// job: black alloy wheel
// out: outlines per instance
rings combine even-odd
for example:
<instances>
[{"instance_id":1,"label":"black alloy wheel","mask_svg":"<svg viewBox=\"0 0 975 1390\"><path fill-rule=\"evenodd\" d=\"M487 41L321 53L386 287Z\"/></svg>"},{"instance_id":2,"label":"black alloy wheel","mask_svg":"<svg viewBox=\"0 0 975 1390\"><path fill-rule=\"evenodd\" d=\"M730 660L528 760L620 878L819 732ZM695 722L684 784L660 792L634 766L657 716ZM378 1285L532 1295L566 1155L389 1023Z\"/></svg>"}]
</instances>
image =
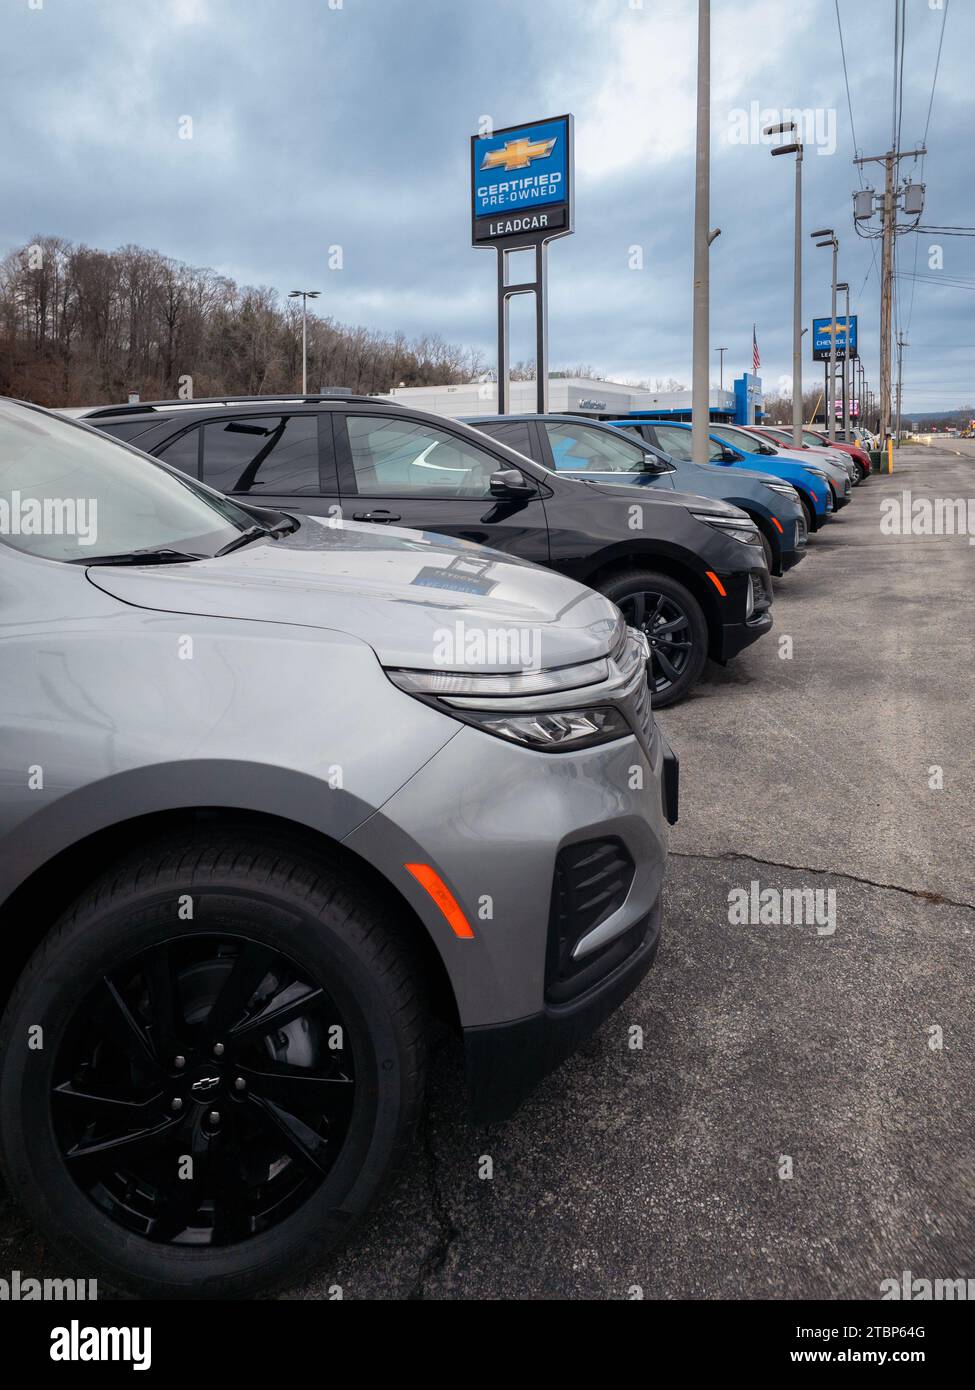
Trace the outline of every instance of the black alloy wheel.
<instances>
[{"instance_id":1,"label":"black alloy wheel","mask_svg":"<svg viewBox=\"0 0 975 1390\"><path fill-rule=\"evenodd\" d=\"M649 572L636 572L616 577L601 590L615 602L629 625L644 632L650 644L650 656L647 672L653 707L660 708L676 703L683 698L700 675L707 653L707 627L700 606L692 594L682 585L668 576Z\"/></svg>"},{"instance_id":2,"label":"black alloy wheel","mask_svg":"<svg viewBox=\"0 0 975 1390\"><path fill-rule=\"evenodd\" d=\"M347 1131L356 1089L347 1026L330 995L284 954L243 936L224 933L170 939L139 953L103 975L80 1004L65 1033L55 1063L52 1106L58 1143L70 1176L112 1221L153 1241L205 1246L235 1243L273 1227L310 1196L336 1160Z\"/></svg>"},{"instance_id":3,"label":"black alloy wheel","mask_svg":"<svg viewBox=\"0 0 975 1390\"><path fill-rule=\"evenodd\" d=\"M422 1106L428 1020L423 963L371 883L351 864L274 827L177 831L146 843L96 877L42 937L15 985L0 1023L0 1154L6 1186L68 1267L79 1267L106 1288L149 1298L242 1298L291 1284L345 1241L409 1150Z\"/></svg>"}]
</instances>

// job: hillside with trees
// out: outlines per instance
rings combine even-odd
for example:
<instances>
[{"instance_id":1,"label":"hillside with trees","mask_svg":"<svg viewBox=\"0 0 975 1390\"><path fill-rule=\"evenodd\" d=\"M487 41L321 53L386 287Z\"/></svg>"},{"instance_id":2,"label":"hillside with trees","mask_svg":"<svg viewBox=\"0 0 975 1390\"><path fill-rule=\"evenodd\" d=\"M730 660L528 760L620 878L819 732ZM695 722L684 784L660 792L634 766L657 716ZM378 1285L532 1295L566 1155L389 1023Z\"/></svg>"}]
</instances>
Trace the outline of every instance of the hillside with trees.
<instances>
[{"instance_id":1,"label":"hillside with trees","mask_svg":"<svg viewBox=\"0 0 975 1390\"><path fill-rule=\"evenodd\" d=\"M0 393L46 405L69 406L125 401L131 391L144 399L295 391L301 382L301 307L269 287L242 286L211 269L190 266L132 244L110 252L73 244L56 237L39 237L0 261ZM433 336L416 339L349 326L308 313L308 389L337 385L362 393L381 393L395 386L456 383L475 379L484 367L478 355Z\"/></svg>"}]
</instances>

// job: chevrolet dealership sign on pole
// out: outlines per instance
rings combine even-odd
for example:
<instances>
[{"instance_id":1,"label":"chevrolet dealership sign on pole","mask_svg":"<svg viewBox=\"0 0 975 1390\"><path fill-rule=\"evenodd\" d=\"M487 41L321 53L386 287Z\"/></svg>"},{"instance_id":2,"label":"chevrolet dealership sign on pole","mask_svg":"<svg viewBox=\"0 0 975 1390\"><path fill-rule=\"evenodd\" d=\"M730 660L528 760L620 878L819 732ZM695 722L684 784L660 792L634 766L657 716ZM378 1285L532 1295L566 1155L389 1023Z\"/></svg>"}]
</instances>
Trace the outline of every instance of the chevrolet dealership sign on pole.
<instances>
[{"instance_id":1,"label":"chevrolet dealership sign on pole","mask_svg":"<svg viewBox=\"0 0 975 1390\"><path fill-rule=\"evenodd\" d=\"M847 349L847 324L845 316L837 315L835 322L829 317L813 319L813 330L812 345L814 361L828 361L830 357L830 347L831 337L835 335L836 341L836 349L835 356L837 361L846 360L848 355L855 358L858 354L857 345L857 315L849 315L849 355Z\"/></svg>"},{"instance_id":2,"label":"chevrolet dealership sign on pole","mask_svg":"<svg viewBox=\"0 0 975 1390\"><path fill-rule=\"evenodd\" d=\"M471 138L471 188L472 244L476 247L494 247L497 252L498 362L498 412L507 413L509 402L508 304L513 295L534 292L536 307L536 350L537 410L547 411L548 387L547 314L547 242L573 232L573 117L567 115L497 130ZM507 253L524 249L535 249L535 278L529 282L509 283L507 277Z\"/></svg>"}]
</instances>

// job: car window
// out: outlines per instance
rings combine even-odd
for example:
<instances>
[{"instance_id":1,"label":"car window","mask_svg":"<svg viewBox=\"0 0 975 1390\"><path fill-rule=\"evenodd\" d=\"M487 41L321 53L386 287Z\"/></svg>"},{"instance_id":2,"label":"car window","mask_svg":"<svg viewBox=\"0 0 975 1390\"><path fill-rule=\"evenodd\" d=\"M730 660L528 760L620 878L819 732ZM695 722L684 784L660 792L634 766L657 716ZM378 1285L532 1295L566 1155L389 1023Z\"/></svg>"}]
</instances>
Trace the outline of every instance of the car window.
<instances>
[{"instance_id":1,"label":"car window","mask_svg":"<svg viewBox=\"0 0 975 1390\"><path fill-rule=\"evenodd\" d=\"M656 432L659 448L674 458L684 461L693 461L692 431L670 426L654 426ZM721 459L724 452L724 445L709 438L707 460L713 462Z\"/></svg>"},{"instance_id":2,"label":"car window","mask_svg":"<svg viewBox=\"0 0 975 1390\"><path fill-rule=\"evenodd\" d=\"M490 478L503 467L497 458L463 439L426 422L400 418L349 415L347 419L348 436L357 491L360 495L413 496L483 499L490 497Z\"/></svg>"},{"instance_id":3,"label":"car window","mask_svg":"<svg viewBox=\"0 0 975 1390\"><path fill-rule=\"evenodd\" d=\"M530 458L532 457L532 440L528 423L523 422L485 423L474 427L483 430L508 447Z\"/></svg>"},{"instance_id":4,"label":"car window","mask_svg":"<svg viewBox=\"0 0 975 1390\"><path fill-rule=\"evenodd\" d=\"M200 485L140 455L106 434L72 424L49 413L0 402L0 524L0 542L42 558L64 561L81 561L136 551L165 548L212 556L254 521L227 499L206 494Z\"/></svg>"},{"instance_id":5,"label":"car window","mask_svg":"<svg viewBox=\"0 0 975 1390\"><path fill-rule=\"evenodd\" d=\"M776 452L775 446L768 441L753 437L744 432L733 428L723 427L713 432L720 438L727 441L729 445L746 453L753 453L760 452L763 448L771 453Z\"/></svg>"},{"instance_id":6,"label":"car window","mask_svg":"<svg viewBox=\"0 0 975 1390\"><path fill-rule=\"evenodd\" d=\"M318 420L314 414L289 416L247 416L207 423L204 428L203 480L221 492L259 495L263 492L288 495L317 494L321 492L318 457Z\"/></svg>"},{"instance_id":7,"label":"car window","mask_svg":"<svg viewBox=\"0 0 975 1390\"><path fill-rule=\"evenodd\" d=\"M692 436L691 431L664 425L658 425L654 427L659 447L675 458L685 461L690 461L692 457Z\"/></svg>"},{"instance_id":8,"label":"car window","mask_svg":"<svg viewBox=\"0 0 975 1390\"><path fill-rule=\"evenodd\" d=\"M196 478L200 477L200 449L201 427L197 426L183 433L156 452L156 456L164 459L166 463Z\"/></svg>"},{"instance_id":9,"label":"car window","mask_svg":"<svg viewBox=\"0 0 975 1390\"><path fill-rule=\"evenodd\" d=\"M646 465L642 448L637 444L608 431L599 430L583 424L577 425L564 422L545 422L544 427L550 443L556 471L589 471L631 473L645 471Z\"/></svg>"}]
</instances>

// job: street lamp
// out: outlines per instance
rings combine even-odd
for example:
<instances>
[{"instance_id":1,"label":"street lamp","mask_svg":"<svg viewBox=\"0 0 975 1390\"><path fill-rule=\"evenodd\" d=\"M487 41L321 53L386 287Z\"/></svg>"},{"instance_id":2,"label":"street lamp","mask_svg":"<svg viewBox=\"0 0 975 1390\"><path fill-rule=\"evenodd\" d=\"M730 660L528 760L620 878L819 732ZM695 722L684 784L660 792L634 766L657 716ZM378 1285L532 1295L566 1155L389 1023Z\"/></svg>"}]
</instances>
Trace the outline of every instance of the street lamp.
<instances>
[{"instance_id":1,"label":"street lamp","mask_svg":"<svg viewBox=\"0 0 975 1390\"><path fill-rule=\"evenodd\" d=\"M728 350L727 347L718 347L714 349L719 355L719 389L723 390L723 355Z\"/></svg>"},{"instance_id":2,"label":"street lamp","mask_svg":"<svg viewBox=\"0 0 975 1390\"><path fill-rule=\"evenodd\" d=\"M850 443L850 415L851 407L850 403L852 391L851 368L850 302L849 297L850 288L848 283L842 282L837 284L836 289L845 293L845 353L843 367L843 399L844 441Z\"/></svg>"},{"instance_id":3,"label":"street lamp","mask_svg":"<svg viewBox=\"0 0 975 1390\"><path fill-rule=\"evenodd\" d=\"M289 294L289 298L294 299L300 297L302 301L302 395L307 395L307 300L319 297L321 291L292 290Z\"/></svg>"},{"instance_id":4,"label":"street lamp","mask_svg":"<svg viewBox=\"0 0 975 1390\"><path fill-rule=\"evenodd\" d=\"M837 264L839 241L832 229L821 229L810 233L813 239L824 238L816 241L817 247L832 247L832 293L828 401L828 436L831 442L835 441L835 389Z\"/></svg>"},{"instance_id":5,"label":"street lamp","mask_svg":"<svg viewBox=\"0 0 975 1390\"><path fill-rule=\"evenodd\" d=\"M801 176L803 153L802 143L794 138L792 142L778 145L771 150L772 156L795 154L794 293L793 354L793 417L792 426L794 447L799 448L802 442L802 407L801 306ZM765 135L793 133L798 129L794 120L765 127Z\"/></svg>"}]
</instances>

